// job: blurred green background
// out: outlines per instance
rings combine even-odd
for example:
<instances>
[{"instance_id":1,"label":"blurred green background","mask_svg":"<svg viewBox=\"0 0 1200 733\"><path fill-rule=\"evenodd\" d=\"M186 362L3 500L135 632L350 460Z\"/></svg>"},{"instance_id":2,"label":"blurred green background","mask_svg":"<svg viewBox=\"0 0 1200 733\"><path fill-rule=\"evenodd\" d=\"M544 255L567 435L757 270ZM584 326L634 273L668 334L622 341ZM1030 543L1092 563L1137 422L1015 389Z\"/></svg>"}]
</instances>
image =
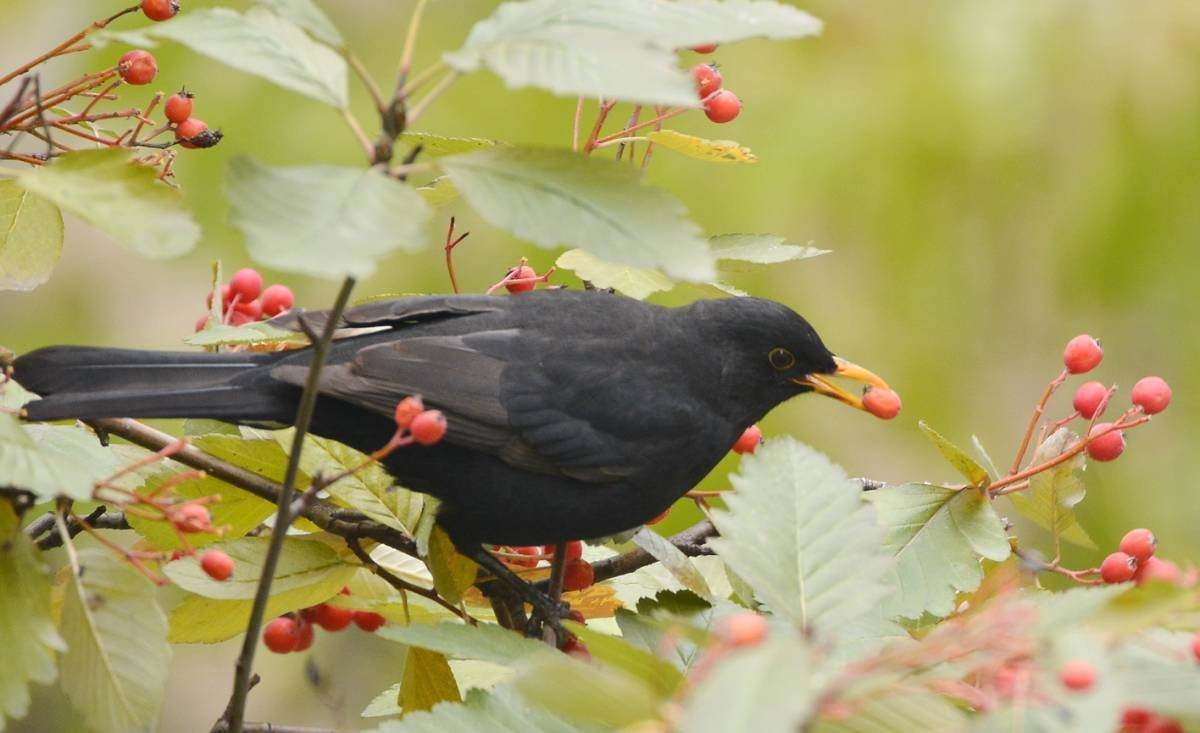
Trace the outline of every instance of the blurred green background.
<instances>
[{"instance_id":1,"label":"blurred green background","mask_svg":"<svg viewBox=\"0 0 1200 733\"><path fill-rule=\"evenodd\" d=\"M1164 555L1187 563L1200 559L1200 452L1200 338L1200 204L1200 4L1184 0L1145 3L1026 0L987 3L954 1L850 3L816 0L803 6L827 22L823 37L790 43L748 42L720 49L712 56L746 106L737 121L717 128L697 113L678 119L677 129L704 136L735 139L761 156L758 165L720 167L658 151L649 181L676 193L707 232L771 232L833 250L832 255L735 279L746 290L786 302L811 319L834 350L885 375L906 399L902 417L888 424L819 399L799 399L776 410L762 425L768 435L790 433L824 450L854 474L896 481L956 478L915 427L922 418L962 444L976 433L1000 464L1008 464L1034 399L1059 369L1061 347L1070 336L1086 331L1103 338L1107 356L1096 377L1128 388L1141 375L1157 373L1173 384L1176 402L1155 424L1134 433L1121 461L1089 467L1081 521L1104 549L1134 525L1156 530ZM211 259L221 258L228 271L249 264L238 233L229 227L222 175L231 156L248 153L272 164L362 164L360 148L332 110L169 44L155 50L162 71L154 87L171 91L185 84L198 94L196 114L227 134L220 148L183 155L176 168L187 199L206 234L194 253L172 262L148 261L116 246L79 221L70 221L63 258L51 282L29 294L0 293L0 342L18 352L58 342L177 348L203 310ZM393 681L385 672L396 652L349 634L319 639L312 666L337 692L314 694L299 658L262 659L265 682L251 697L251 719L352 726L364 702ZM462 79L418 126L427 131L550 145L568 144L573 101L533 90L508 90L496 77L482 73ZM481 292L523 254L543 271L556 257L489 228L462 205L439 211L423 254L390 257L357 294L444 291L448 286L437 243L449 213L473 232L455 260L464 289ZM178 649L162 730L204 730L226 697L235 647ZM11 68L120 4L93 1L66 3L3 0L0 68ZM388 0L321 2L383 85L390 85L411 3ZM433 2L423 29L417 68L458 43L495 2ZM43 71L47 83L111 64L127 48L115 46L55 62ZM54 689L47 689L21 730L73 729ZM331 302L336 283L276 274L309 307ZM355 111L370 121L370 105L356 87ZM1050 409L1056 417L1069 411L1069 389ZM1068 560L1092 565L1101 555L1078 551ZM689 522L690 510L680 507L667 528ZM705 483L719 489L732 459Z\"/></svg>"}]
</instances>

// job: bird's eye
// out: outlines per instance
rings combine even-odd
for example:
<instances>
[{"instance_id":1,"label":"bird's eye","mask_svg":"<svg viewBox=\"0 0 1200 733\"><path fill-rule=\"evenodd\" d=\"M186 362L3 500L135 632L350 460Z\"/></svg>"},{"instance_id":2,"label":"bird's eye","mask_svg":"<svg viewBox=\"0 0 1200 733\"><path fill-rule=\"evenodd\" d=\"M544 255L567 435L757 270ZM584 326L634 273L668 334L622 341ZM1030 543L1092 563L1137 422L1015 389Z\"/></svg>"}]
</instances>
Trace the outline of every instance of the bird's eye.
<instances>
[{"instance_id":1,"label":"bird's eye","mask_svg":"<svg viewBox=\"0 0 1200 733\"><path fill-rule=\"evenodd\" d=\"M770 351L767 358L774 369L781 371L789 369L797 363L794 355L786 349L782 348L775 348Z\"/></svg>"}]
</instances>

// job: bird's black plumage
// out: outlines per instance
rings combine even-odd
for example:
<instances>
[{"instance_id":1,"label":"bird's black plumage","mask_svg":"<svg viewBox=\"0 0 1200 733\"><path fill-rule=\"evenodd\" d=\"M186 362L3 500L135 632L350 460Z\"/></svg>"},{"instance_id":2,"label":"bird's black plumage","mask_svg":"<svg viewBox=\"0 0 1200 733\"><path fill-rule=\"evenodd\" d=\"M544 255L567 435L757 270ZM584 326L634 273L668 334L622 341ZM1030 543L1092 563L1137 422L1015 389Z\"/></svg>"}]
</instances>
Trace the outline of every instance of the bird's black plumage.
<instances>
[{"instance_id":1,"label":"bird's black plumage","mask_svg":"<svg viewBox=\"0 0 1200 733\"><path fill-rule=\"evenodd\" d=\"M543 291L507 297L473 296L418 297L372 303L348 311L323 373L312 431L368 452L383 446L394 431L392 409L402 397L415 393L448 416L447 438L432 447L412 446L391 454L385 465L400 483L444 500L440 522L461 547L483 542L527 545L606 535L647 522L690 489L723 457L743 430L788 397L813 389L807 375L833 374L840 366L805 319L778 303L749 297L700 301L681 308L665 308L607 293ZM309 349L268 354L246 353L190 354L51 346L16 360L15 379L44 398L26 406L29 419L123 417L207 417L252 424L292 422L311 356Z\"/></svg>"}]
</instances>

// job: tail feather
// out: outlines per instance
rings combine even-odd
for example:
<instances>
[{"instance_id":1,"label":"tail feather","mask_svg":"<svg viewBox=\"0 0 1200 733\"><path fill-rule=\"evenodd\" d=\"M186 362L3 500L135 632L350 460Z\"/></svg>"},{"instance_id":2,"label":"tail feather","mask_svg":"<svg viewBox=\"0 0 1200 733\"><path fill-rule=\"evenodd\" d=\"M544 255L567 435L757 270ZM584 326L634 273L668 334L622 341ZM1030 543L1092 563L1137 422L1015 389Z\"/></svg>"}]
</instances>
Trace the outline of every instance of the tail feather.
<instances>
[{"instance_id":1,"label":"tail feather","mask_svg":"<svg viewBox=\"0 0 1200 733\"><path fill-rule=\"evenodd\" d=\"M163 352L64 346L36 350L17 359L13 365L15 380L43 398L25 406L28 417L34 420L113 417L188 417L223 419L233 421L290 421L295 408L286 387L273 388L255 370L276 360L277 354Z\"/></svg>"}]
</instances>

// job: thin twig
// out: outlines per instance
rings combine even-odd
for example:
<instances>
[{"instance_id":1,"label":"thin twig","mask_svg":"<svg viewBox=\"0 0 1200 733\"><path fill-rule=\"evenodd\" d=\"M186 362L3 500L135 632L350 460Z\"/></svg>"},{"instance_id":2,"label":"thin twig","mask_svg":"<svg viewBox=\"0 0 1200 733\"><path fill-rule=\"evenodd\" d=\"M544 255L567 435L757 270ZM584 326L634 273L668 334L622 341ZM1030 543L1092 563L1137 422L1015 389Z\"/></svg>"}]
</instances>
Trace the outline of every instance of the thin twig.
<instances>
[{"instance_id":1,"label":"thin twig","mask_svg":"<svg viewBox=\"0 0 1200 733\"><path fill-rule=\"evenodd\" d=\"M358 539L352 538L347 540L347 545L359 560L376 574L401 592L412 592L435 602L463 620L473 625L477 625L478 621L462 611L456 606L440 596L435 590L427 589L398 577L376 563L362 547Z\"/></svg>"},{"instance_id":2,"label":"thin twig","mask_svg":"<svg viewBox=\"0 0 1200 733\"><path fill-rule=\"evenodd\" d=\"M276 567L281 554L288 527L295 518L291 506L304 443L314 412L320 389L320 376L341 315L345 308L356 280L347 276L327 318L320 339L314 343L305 386L298 405L294 425L295 430L288 462L279 496L275 523L264 560L243 643L236 665L234 685L229 706L223 718L227 722L229 733L243 733L245 707L253 661Z\"/></svg>"},{"instance_id":3,"label":"thin twig","mask_svg":"<svg viewBox=\"0 0 1200 733\"><path fill-rule=\"evenodd\" d=\"M420 100L411 107L407 117L407 123L411 125L417 121L431 104L455 82L459 78L460 74L456 71L452 71L444 77Z\"/></svg>"},{"instance_id":4,"label":"thin twig","mask_svg":"<svg viewBox=\"0 0 1200 733\"><path fill-rule=\"evenodd\" d=\"M349 109L343 109L341 113L344 120L362 147L369 162L374 163L376 154L375 147L366 133L361 124Z\"/></svg>"},{"instance_id":5,"label":"thin twig","mask_svg":"<svg viewBox=\"0 0 1200 733\"><path fill-rule=\"evenodd\" d=\"M342 55L361 82L371 98L375 108L381 112L385 109L386 103L382 95L382 91L362 62L353 52L347 48L342 50Z\"/></svg>"},{"instance_id":6,"label":"thin twig","mask_svg":"<svg viewBox=\"0 0 1200 733\"><path fill-rule=\"evenodd\" d=\"M1065 368L1047 387L1035 407L1012 465L1009 472L1011 476L1019 471L1035 429L1043 414L1047 403L1056 390L1065 382L1070 374Z\"/></svg>"},{"instance_id":7,"label":"thin twig","mask_svg":"<svg viewBox=\"0 0 1200 733\"><path fill-rule=\"evenodd\" d=\"M74 52L73 46L92 32L102 29L121 16L138 11L141 5L134 5L118 12L104 19L96 21L84 29L49 51L22 65L0 78L0 87L31 69L50 59L67 52Z\"/></svg>"},{"instance_id":8,"label":"thin twig","mask_svg":"<svg viewBox=\"0 0 1200 733\"><path fill-rule=\"evenodd\" d=\"M579 137L581 120L584 104L584 97L578 97L573 116L572 131L572 152L579 152Z\"/></svg>"}]
</instances>

